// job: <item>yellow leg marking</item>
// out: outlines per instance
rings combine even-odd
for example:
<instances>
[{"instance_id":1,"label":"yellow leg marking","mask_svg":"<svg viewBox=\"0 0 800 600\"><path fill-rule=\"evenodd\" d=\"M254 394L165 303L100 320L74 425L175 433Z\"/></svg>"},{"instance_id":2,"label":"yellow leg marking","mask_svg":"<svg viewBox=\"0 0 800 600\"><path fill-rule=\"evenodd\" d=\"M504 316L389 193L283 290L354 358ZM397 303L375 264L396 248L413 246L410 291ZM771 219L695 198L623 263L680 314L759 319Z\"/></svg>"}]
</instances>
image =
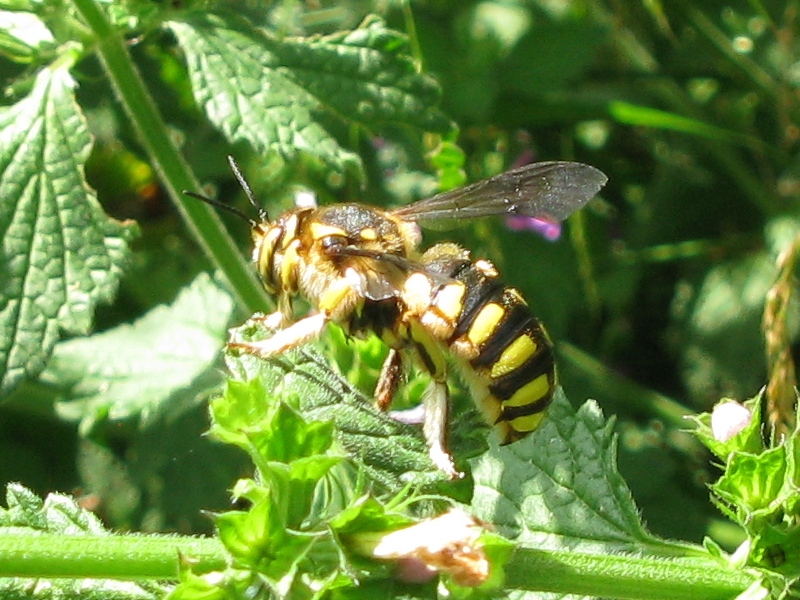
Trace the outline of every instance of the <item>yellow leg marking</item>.
<instances>
[{"instance_id":1,"label":"yellow leg marking","mask_svg":"<svg viewBox=\"0 0 800 600\"><path fill-rule=\"evenodd\" d=\"M262 274L262 278L272 281L273 273L269 271L269 264L274 258L276 241L282 234L280 227L272 227L266 231L264 235L255 239L252 261L257 263L258 272Z\"/></svg>"},{"instance_id":2,"label":"yellow leg marking","mask_svg":"<svg viewBox=\"0 0 800 600\"><path fill-rule=\"evenodd\" d=\"M539 376L519 389L509 399L502 401L502 406L515 407L526 406L534 403L541 399L550 391L551 387L547 374L546 373Z\"/></svg>"},{"instance_id":3,"label":"yellow leg marking","mask_svg":"<svg viewBox=\"0 0 800 600\"><path fill-rule=\"evenodd\" d=\"M363 240L368 241L375 241L378 237L377 233L373 228L366 227L359 231L359 235Z\"/></svg>"},{"instance_id":4,"label":"yellow leg marking","mask_svg":"<svg viewBox=\"0 0 800 600\"><path fill-rule=\"evenodd\" d=\"M513 371L518 368L529 358L536 352L537 346L533 339L527 335L523 334L518 337L505 349L498 360L493 365L491 371L491 377L496 379Z\"/></svg>"},{"instance_id":5,"label":"yellow leg marking","mask_svg":"<svg viewBox=\"0 0 800 600\"><path fill-rule=\"evenodd\" d=\"M345 278L339 278L321 294L318 305L321 310L328 313L333 312L352 291L352 283Z\"/></svg>"},{"instance_id":6,"label":"yellow leg marking","mask_svg":"<svg viewBox=\"0 0 800 600\"><path fill-rule=\"evenodd\" d=\"M489 303L482 308L476 317L472 325L467 333L467 337L470 342L476 346L480 345L490 337L496 328L505 312L504 308L496 303Z\"/></svg>"},{"instance_id":7,"label":"yellow leg marking","mask_svg":"<svg viewBox=\"0 0 800 600\"><path fill-rule=\"evenodd\" d=\"M417 344L417 351L426 370L437 380L445 380L447 373L447 366L446 359L442 351L440 343L433 339L418 320L414 319L409 324L409 338Z\"/></svg>"},{"instance_id":8,"label":"yellow leg marking","mask_svg":"<svg viewBox=\"0 0 800 600\"><path fill-rule=\"evenodd\" d=\"M270 358L319 336L328 321L326 313L320 312L296 322L287 328L279 331L266 340L251 342L229 342L227 347L265 359Z\"/></svg>"}]
</instances>

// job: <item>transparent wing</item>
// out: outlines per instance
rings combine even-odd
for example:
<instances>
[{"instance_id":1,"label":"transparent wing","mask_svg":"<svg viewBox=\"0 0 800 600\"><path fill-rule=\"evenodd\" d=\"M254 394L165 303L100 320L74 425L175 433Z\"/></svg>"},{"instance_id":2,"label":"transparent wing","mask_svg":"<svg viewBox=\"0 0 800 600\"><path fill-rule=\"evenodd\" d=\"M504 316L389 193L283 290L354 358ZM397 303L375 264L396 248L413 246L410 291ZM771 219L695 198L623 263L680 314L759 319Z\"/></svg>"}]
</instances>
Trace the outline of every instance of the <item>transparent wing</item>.
<instances>
[{"instance_id":1,"label":"transparent wing","mask_svg":"<svg viewBox=\"0 0 800 600\"><path fill-rule=\"evenodd\" d=\"M415 265L403 257L365 249L353 246L339 246L328 251L330 256L348 259L353 286L362 296L370 300L379 301L399 297L407 274L416 269Z\"/></svg>"},{"instance_id":2,"label":"transparent wing","mask_svg":"<svg viewBox=\"0 0 800 600\"><path fill-rule=\"evenodd\" d=\"M350 258L360 261L354 267L353 272L357 274L359 281L354 284L360 293L369 300L378 301L400 297L404 283L410 273L423 272L437 285L445 285L454 280L443 275L429 270L422 263L400 256L350 246L338 247L331 255Z\"/></svg>"},{"instance_id":3,"label":"transparent wing","mask_svg":"<svg viewBox=\"0 0 800 600\"><path fill-rule=\"evenodd\" d=\"M524 166L458 189L452 190L392 211L392 214L404 220L425 222L440 220L467 219L496 215L526 215L556 222L563 220L594 197L607 181L606 174L591 166L573 162L541 162Z\"/></svg>"}]
</instances>

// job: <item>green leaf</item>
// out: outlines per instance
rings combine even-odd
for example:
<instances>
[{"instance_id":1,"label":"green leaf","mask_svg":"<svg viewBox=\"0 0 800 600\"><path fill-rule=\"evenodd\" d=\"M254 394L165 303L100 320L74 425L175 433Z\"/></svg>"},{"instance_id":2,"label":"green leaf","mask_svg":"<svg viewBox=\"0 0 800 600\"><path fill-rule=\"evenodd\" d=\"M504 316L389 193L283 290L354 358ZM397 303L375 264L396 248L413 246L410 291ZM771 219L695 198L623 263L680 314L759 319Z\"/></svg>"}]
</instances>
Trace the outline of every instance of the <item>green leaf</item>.
<instances>
[{"instance_id":1,"label":"green leaf","mask_svg":"<svg viewBox=\"0 0 800 600\"><path fill-rule=\"evenodd\" d=\"M475 492L472 503L474 516L492 523L499 532L523 545L543 549L579 549L584 552L641 551L644 546L660 546L660 542L648 534L641 523L630 493L615 464L615 445L610 423L605 423L597 405L590 401L575 412L560 392L556 397L542 426L526 438L509 446L492 445L487 453L472 461Z\"/></svg>"},{"instance_id":2,"label":"green leaf","mask_svg":"<svg viewBox=\"0 0 800 600\"><path fill-rule=\"evenodd\" d=\"M37 59L40 52L44 49L53 47L55 42L51 32L37 16L26 12L15 12L0 10L0 22L4 23L0 33L0 53L12 60L19 63L30 63Z\"/></svg>"},{"instance_id":3,"label":"green leaf","mask_svg":"<svg viewBox=\"0 0 800 600\"><path fill-rule=\"evenodd\" d=\"M275 506L271 501L269 495L266 495L247 512L229 511L219 516L216 521L220 539L236 562L235 566L259 571L275 581L282 579L300 559L313 540L312 536L302 536L289 532L281 523Z\"/></svg>"},{"instance_id":4,"label":"green leaf","mask_svg":"<svg viewBox=\"0 0 800 600\"><path fill-rule=\"evenodd\" d=\"M419 428L403 424L378 411L367 399L344 378L331 371L330 363L313 346L307 345L286 352L270 360L263 360L247 355L227 357L227 362L234 378L246 381L257 378L273 397L292 406L308 421L330 421L334 423L339 442L350 457L365 469L370 476L391 490L398 491L408 481L426 484L444 480L445 476L432 465ZM234 339L245 341L264 338L269 335L263 327L253 321L233 332Z\"/></svg>"},{"instance_id":5,"label":"green leaf","mask_svg":"<svg viewBox=\"0 0 800 600\"><path fill-rule=\"evenodd\" d=\"M607 109L610 115L614 120L627 125L672 130L692 135L700 136L730 144L737 143L747 146L753 146L757 147L762 143L758 139L711 125L693 118L645 106L636 105L623 101L613 101L608 103Z\"/></svg>"},{"instance_id":6,"label":"green leaf","mask_svg":"<svg viewBox=\"0 0 800 600\"><path fill-rule=\"evenodd\" d=\"M99 519L90 511L80 508L72 498L58 494L50 494L44 502L29 490L18 484L9 484L6 491L6 499L7 509L0 509L0 526L7 527L11 526L31 528L44 532L74 535L82 533L89 534L103 534L107 533Z\"/></svg>"},{"instance_id":7,"label":"green leaf","mask_svg":"<svg viewBox=\"0 0 800 600\"><path fill-rule=\"evenodd\" d=\"M43 501L29 490L21 485L11 483L6 488L6 509L0 508L0 556L7 557L3 537L14 533L24 545L24 535L59 534L73 538L77 536L105 536L109 535L98 518L91 512L78 506L74 499L60 494L51 494ZM79 578L39 580L14 577L0 577L0 596L7 598L54 599L105 598L117 600L151 600L159 596L154 589L148 589L135 583L96 579L90 581ZM58 552L58 541L54 535L52 551ZM80 562L80 558L76 556L76 562ZM14 539L13 535L5 540Z\"/></svg>"},{"instance_id":8,"label":"green leaf","mask_svg":"<svg viewBox=\"0 0 800 600\"><path fill-rule=\"evenodd\" d=\"M781 524L780 526L768 526L753 539L750 557L751 562L756 565L792 578L800 577L800 529L796 526L787 527Z\"/></svg>"},{"instance_id":9,"label":"green leaf","mask_svg":"<svg viewBox=\"0 0 800 600\"><path fill-rule=\"evenodd\" d=\"M256 379L248 382L229 381L225 395L210 402L213 419L211 433L222 441L234 444L250 452L257 465L272 469L279 468L291 482L307 482L311 487L342 458L328 452L334 441L334 427L331 421L307 421L292 408L271 395L264 388L260 380ZM301 517L305 517L305 502L309 498L293 498L293 509L301 509ZM272 463L280 463L281 467Z\"/></svg>"},{"instance_id":10,"label":"green leaf","mask_svg":"<svg viewBox=\"0 0 800 600\"><path fill-rule=\"evenodd\" d=\"M194 13L181 22L168 22L185 53L196 101L231 142L248 141L259 154L276 153L287 161L293 161L301 154L312 156L338 171L360 167L360 158L341 147L324 121L330 119L369 126L390 123L409 125L430 131L445 132L453 125L435 106L439 99L439 88L432 79L419 73L409 56L406 37L384 27L380 21L372 20L352 32L327 37L275 39L236 18Z\"/></svg>"},{"instance_id":11,"label":"green leaf","mask_svg":"<svg viewBox=\"0 0 800 600\"><path fill-rule=\"evenodd\" d=\"M232 569L228 569L221 574L216 573L197 576L188 569L182 569L180 576L180 584L166 596L164 600L236 600L252 596L252 590L261 584L255 581L256 577L252 572Z\"/></svg>"},{"instance_id":12,"label":"green leaf","mask_svg":"<svg viewBox=\"0 0 800 600\"><path fill-rule=\"evenodd\" d=\"M259 380L244 382L230 381L225 395L210 404L214 421L211 432L220 439L247 449L252 445L269 460L288 464L296 460L324 453L332 444L332 424L319 422L309 423L284 403L273 401Z\"/></svg>"},{"instance_id":13,"label":"green leaf","mask_svg":"<svg viewBox=\"0 0 800 600\"><path fill-rule=\"evenodd\" d=\"M331 529L340 535L347 535L362 532L385 532L413 524L414 520L406 516L387 512L385 506L373 498L369 497L363 497L337 514L329 523Z\"/></svg>"},{"instance_id":14,"label":"green leaf","mask_svg":"<svg viewBox=\"0 0 800 600\"><path fill-rule=\"evenodd\" d=\"M780 509L780 494L787 471L787 465L784 446L764 451L758 455L742 452L733 453L728 461L725 474L712 487L713 491L725 502L735 508L739 522L754 527L754 519L767 517Z\"/></svg>"},{"instance_id":15,"label":"green leaf","mask_svg":"<svg viewBox=\"0 0 800 600\"><path fill-rule=\"evenodd\" d=\"M530 30L515 46L507 60L504 76L505 86L513 90L536 95L565 88L580 77L596 59L597 49L610 32L606 26L579 22L551 22L540 24ZM537 60L530 60L534 55Z\"/></svg>"},{"instance_id":16,"label":"green leaf","mask_svg":"<svg viewBox=\"0 0 800 600\"><path fill-rule=\"evenodd\" d=\"M687 387L697 395L702 395L713 389L727 389L732 396L748 397L763 384L765 373L763 340L760 330L764 298L775 277L774 261L765 251L745 258L716 265L708 271L687 316L687 339L681 346L684 379Z\"/></svg>"},{"instance_id":17,"label":"green leaf","mask_svg":"<svg viewBox=\"0 0 800 600\"><path fill-rule=\"evenodd\" d=\"M89 428L99 419L120 420L140 415L144 427L167 414L172 416L194 404L198 393L208 388L218 376L212 369L222 347L233 308L231 297L212 282L207 275L201 275L181 293L172 305L157 307L131 325L123 325L85 339L77 339L59 344L47 369L43 374L43 379L67 390L57 409L65 418L81 419L83 429Z\"/></svg>"},{"instance_id":18,"label":"green leaf","mask_svg":"<svg viewBox=\"0 0 800 600\"><path fill-rule=\"evenodd\" d=\"M800 232L800 220L784 216L769 221L764 228L765 248L715 265L709 269L689 302L683 299L674 303L674 316L684 321L680 326L687 330L686 339L681 344L684 383L696 397L708 396L708 390L725 390L730 397L748 398L765 383L765 354L763 334L761 330L765 299L777 276L776 260ZM793 301L787 308L787 317L794 330L798 317L798 306Z\"/></svg>"},{"instance_id":19,"label":"green leaf","mask_svg":"<svg viewBox=\"0 0 800 600\"><path fill-rule=\"evenodd\" d=\"M35 376L42 370L58 338L59 327L71 333L85 333L89 330L95 306L100 301L109 302L115 294L122 267L128 255L128 242L135 230L132 225L116 222L104 215L84 177L83 167L90 149L91 141L83 115L74 100L74 82L65 67L41 70L29 95L14 105L0 110L0 241L0 395L9 392L24 375Z\"/></svg>"}]
</instances>

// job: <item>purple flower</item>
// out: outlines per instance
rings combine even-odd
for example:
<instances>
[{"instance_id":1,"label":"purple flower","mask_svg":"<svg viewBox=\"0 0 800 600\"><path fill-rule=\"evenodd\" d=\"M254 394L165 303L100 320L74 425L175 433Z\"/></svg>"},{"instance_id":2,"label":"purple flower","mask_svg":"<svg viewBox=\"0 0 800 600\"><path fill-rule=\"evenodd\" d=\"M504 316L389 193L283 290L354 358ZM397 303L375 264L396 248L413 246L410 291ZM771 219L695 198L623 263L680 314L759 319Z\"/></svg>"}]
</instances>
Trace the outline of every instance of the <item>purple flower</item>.
<instances>
[{"instance_id":1,"label":"purple flower","mask_svg":"<svg viewBox=\"0 0 800 600\"><path fill-rule=\"evenodd\" d=\"M506 223L509 228L514 231L518 231L529 230L537 233L549 241L556 241L561 236L562 227L560 223L541 218L518 215L514 215L506 218Z\"/></svg>"}]
</instances>

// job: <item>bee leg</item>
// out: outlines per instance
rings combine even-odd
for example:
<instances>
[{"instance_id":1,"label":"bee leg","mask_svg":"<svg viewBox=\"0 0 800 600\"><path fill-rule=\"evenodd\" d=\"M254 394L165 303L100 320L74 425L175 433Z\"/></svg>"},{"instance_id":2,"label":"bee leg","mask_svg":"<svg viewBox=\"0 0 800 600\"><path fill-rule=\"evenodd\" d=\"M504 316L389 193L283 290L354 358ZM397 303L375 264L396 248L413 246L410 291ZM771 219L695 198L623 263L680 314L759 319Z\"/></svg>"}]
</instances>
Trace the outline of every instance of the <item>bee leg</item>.
<instances>
[{"instance_id":1,"label":"bee leg","mask_svg":"<svg viewBox=\"0 0 800 600\"><path fill-rule=\"evenodd\" d=\"M271 337L263 341L249 342L228 342L228 348L251 354L263 359L267 359L294 347L318 337L326 325L341 307L346 305L345 299L352 294L352 285L346 278L340 278L331 285L321 294L319 302L319 312L304 318L278 331ZM290 320L292 307L290 297L284 294L279 297L277 313L269 314L266 318L284 324Z\"/></svg>"},{"instance_id":2,"label":"bee leg","mask_svg":"<svg viewBox=\"0 0 800 600\"><path fill-rule=\"evenodd\" d=\"M277 310L271 313L254 317L251 320L262 324L269 329L280 330L286 322L283 312L279 310Z\"/></svg>"},{"instance_id":3,"label":"bee leg","mask_svg":"<svg viewBox=\"0 0 800 600\"><path fill-rule=\"evenodd\" d=\"M288 327L277 332L271 337L265 340L250 342L229 342L227 348L256 356L263 359L268 359L289 349L311 340L319 336L329 319L327 313L321 312L309 316L296 322Z\"/></svg>"},{"instance_id":4,"label":"bee leg","mask_svg":"<svg viewBox=\"0 0 800 600\"><path fill-rule=\"evenodd\" d=\"M292 314L292 302L291 297L286 294L280 294L278 298L278 306L276 310L269 314L253 318L253 320L261 323L267 328L275 330L280 330L284 328L290 323Z\"/></svg>"},{"instance_id":5,"label":"bee leg","mask_svg":"<svg viewBox=\"0 0 800 600\"><path fill-rule=\"evenodd\" d=\"M433 463L451 479L458 479L465 475L458 471L455 466L451 455L447 450L447 435L449 404L449 394L446 381L440 381L432 380L423 396L423 403L425 411L423 426L423 433L429 449L429 455Z\"/></svg>"},{"instance_id":6,"label":"bee leg","mask_svg":"<svg viewBox=\"0 0 800 600\"><path fill-rule=\"evenodd\" d=\"M398 389L403 372L403 357L399 350L391 347L383 365L378 382L376 386L374 395L378 408L382 411L386 411L389 407Z\"/></svg>"},{"instance_id":7,"label":"bee leg","mask_svg":"<svg viewBox=\"0 0 800 600\"><path fill-rule=\"evenodd\" d=\"M422 403L424 410L423 433L429 449L429 455L433 463L451 479L459 479L464 475L456 469L452 457L447 449L447 441L449 405L449 391L447 385L447 361L438 343L422 325L418 319L412 318L407 322L408 336L413 341L420 364L431 376L432 380L424 392Z\"/></svg>"}]
</instances>

